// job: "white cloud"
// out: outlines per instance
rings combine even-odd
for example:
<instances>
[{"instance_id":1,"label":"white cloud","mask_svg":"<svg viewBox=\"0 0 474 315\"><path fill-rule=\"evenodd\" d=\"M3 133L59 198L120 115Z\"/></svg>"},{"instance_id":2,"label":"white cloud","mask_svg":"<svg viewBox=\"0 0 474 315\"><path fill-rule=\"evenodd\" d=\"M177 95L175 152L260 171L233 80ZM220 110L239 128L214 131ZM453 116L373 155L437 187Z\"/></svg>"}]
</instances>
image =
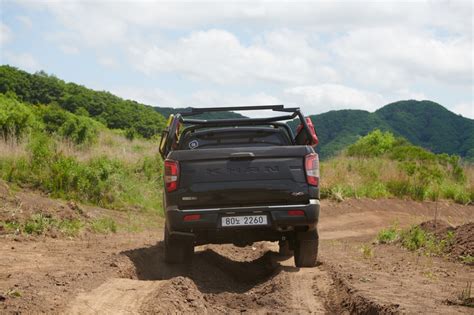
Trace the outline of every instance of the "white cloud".
<instances>
[{"instance_id":1,"label":"white cloud","mask_svg":"<svg viewBox=\"0 0 474 315\"><path fill-rule=\"evenodd\" d=\"M320 84L322 85L308 86L301 86L289 88L284 91L286 98L296 105L300 105L310 113L319 113L339 109L364 109L370 111L377 109L385 103L384 97L380 94L361 90L337 84Z\"/></svg>"},{"instance_id":2,"label":"white cloud","mask_svg":"<svg viewBox=\"0 0 474 315\"><path fill-rule=\"evenodd\" d=\"M156 88L148 88L129 86L123 86L119 87L115 87L111 89L111 92L123 98L128 99L134 100L141 103L153 106L166 107L178 107L183 106L183 101L179 99L171 93L163 91L162 89Z\"/></svg>"},{"instance_id":3,"label":"white cloud","mask_svg":"<svg viewBox=\"0 0 474 315\"><path fill-rule=\"evenodd\" d=\"M261 104L281 104L282 102L279 98L262 92L255 93L247 95L231 93L231 94L219 92L214 90L199 90L187 96L177 95L167 91L157 88L129 87L117 87L110 90L115 94L126 99L132 99L145 104L162 107L209 107L232 106L263 105ZM250 112L243 112L244 115L254 115Z\"/></svg>"},{"instance_id":4,"label":"white cloud","mask_svg":"<svg viewBox=\"0 0 474 315\"><path fill-rule=\"evenodd\" d=\"M98 58L98 63L103 66L110 69L116 69L119 65L116 59L111 57L106 56L102 56Z\"/></svg>"},{"instance_id":5,"label":"white cloud","mask_svg":"<svg viewBox=\"0 0 474 315\"><path fill-rule=\"evenodd\" d=\"M456 104L451 108L452 111L465 117L469 118L474 119L474 103L471 99L471 102L464 102Z\"/></svg>"},{"instance_id":6,"label":"white cloud","mask_svg":"<svg viewBox=\"0 0 474 315\"><path fill-rule=\"evenodd\" d=\"M396 1L308 1L301 2L287 1L192 1L118 1L95 1L91 2L79 0L37 2L30 0L21 0L24 4L30 7L42 8L46 6L52 12L71 29L84 30L83 34L92 38L101 37L106 34L117 34L110 29L122 29L122 25L178 29L203 28L218 24L231 25L242 25L249 28L281 28L290 25L318 30L339 32L351 30L357 27L390 26L405 25L409 28L434 27L442 28L451 32L464 33L471 31L472 5L471 1L411 1L407 3ZM87 30L102 23L104 27L96 29L96 34Z\"/></svg>"},{"instance_id":7,"label":"white cloud","mask_svg":"<svg viewBox=\"0 0 474 315\"><path fill-rule=\"evenodd\" d=\"M35 58L31 54L27 53L17 53L5 52L5 58L8 64L30 71L36 71L41 70L40 65Z\"/></svg>"},{"instance_id":8,"label":"white cloud","mask_svg":"<svg viewBox=\"0 0 474 315\"><path fill-rule=\"evenodd\" d=\"M12 35L12 33L9 27L3 23L0 22L0 45L3 45L7 43L11 39Z\"/></svg>"},{"instance_id":9,"label":"white cloud","mask_svg":"<svg viewBox=\"0 0 474 315\"><path fill-rule=\"evenodd\" d=\"M76 47L71 45L65 44L61 44L60 43L59 48L63 53L70 55L77 55L79 53L79 49Z\"/></svg>"},{"instance_id":10,"label":"white cloud","mask_svg":"<svg viewBox=\"0 0 474 315\"><path fill-rule=\"evenodd\" d=\"M15 18L27 28L30 29L33 27L33 23L31 19L27 16L21 15L22 16L18 16Z\"/></svg>"},{"instance_id":11,"label":"white cloud","mask_svg":"<svg viewBox=\"0 0 474 315\"><path fill-rule=\"evenodd\" d=\"M228 31L213 29L211 30L194 32L173 42L159 45L147 46L135 46L130 48L131 60L139 70L147 74L158 73L178 73L188 78L209 81L219 84L252 84L259 81L265 82L301 84L309 80L333 81L337 75L331 67L317 63L325 60L325 55L310 45L304 35L293 33L287 30L269 33L262 36L254 43L247 45L242 44L237 37Z\"/></svg>"},{"instance_id":12,"label":"white cloud","mask_svg":"<svg viewBox=\"0 0 474 315\"><path fill-rule=\"evenodd\" d=\"M472 59L472 41L466 36L442 40L428 32L391 28L378 28L376 29L361 29L350 32L346 35L336 39L332 42L331 47L340 60L343 67L346 71L346 75L368 85L375 85L389 88L405 86L418 80L435 80L444 84L472 85L473 66Z\"/></svg>"}]
</instances>

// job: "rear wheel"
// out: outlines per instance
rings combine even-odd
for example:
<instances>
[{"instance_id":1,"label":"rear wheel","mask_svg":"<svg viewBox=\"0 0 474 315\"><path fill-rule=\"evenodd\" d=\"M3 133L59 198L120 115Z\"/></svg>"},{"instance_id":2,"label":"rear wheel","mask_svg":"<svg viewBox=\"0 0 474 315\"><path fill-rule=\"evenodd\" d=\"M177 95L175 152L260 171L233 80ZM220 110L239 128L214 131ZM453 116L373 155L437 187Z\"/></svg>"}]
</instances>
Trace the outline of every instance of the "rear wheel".
<instances>
[{"instance_id":1,"label":"rear wheel","mask_svg":"<svg viewBox=\"0 0 474 315\"><path fill-rule=\"evenodd\" d=\"M294 254L292 249L290 249L290 242L287 240L283 241L279 241L279 255L285 257L293 256L293 254Z\"/></svg>"},{"instance_id":2,"label":"rear wheel","mask_svg":"<svg viewBox=\"0 0 474 315\"><path fill-rule=\"evenodd\" d=\"M299 239L295 240L294 253L294 258L296 267L312 267L316 266L317 262L318 250L319 240L318 233L315 229L315 231L308 232L308 236L303 238L305 239Z\"/></svg>"},{"instance_id":3,"label":"rear wheel","mask_svg":"<svg viewBox=\"0 0 474 315\"><path fill-rule=\"evenodd\" d=\"M194 244L190 241L175 239L171 238L167 227L165 227L164 238L165 247L164 254L165 258L165 262L170 263L180 263L191 262L194 252Z\"/></svg>"}]
</instances>

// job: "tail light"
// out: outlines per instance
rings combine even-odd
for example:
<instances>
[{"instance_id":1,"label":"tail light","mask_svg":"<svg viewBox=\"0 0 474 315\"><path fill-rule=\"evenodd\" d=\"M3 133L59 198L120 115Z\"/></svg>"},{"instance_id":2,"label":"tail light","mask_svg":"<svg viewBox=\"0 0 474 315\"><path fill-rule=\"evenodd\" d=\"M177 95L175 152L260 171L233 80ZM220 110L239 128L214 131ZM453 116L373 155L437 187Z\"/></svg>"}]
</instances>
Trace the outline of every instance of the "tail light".
<instances>
[{"instance_id":1,"label":"tail light","mask_svg":"<svg viewBox=\"0 0 474 315\"><path fill-rule=\"evenodd\" d=\"M304 216L305 214L303 210L288 210L288 212L287 212L289 216Z\"/></svg>"},{"instance_id":2,"label":"tail light","mask_svg":"<svg viewBox=\"0 0 474 315\"><path fill-rule=\"evenodd\" d=\"M179 174L179 165L177 161L167 160L165 160L165 173L164 180L167 192L171 192L177 189L178 188Z\"/></svg>"},{"instance_id":3,"label":"tail light","mask_svg":"<svg viewBox=\"0 0 474 315\"><path fill-rule=\"evenodd\" d=\"M194 214L190 215L187 215L183 217L183 221L187 222L191 221L195 221L200 220L201 216L200 214Z\"/></svg>"},{"instance_id":4,"label":"tail light","mask_svg":"<svg viewBox=\"0 0 474 315\"><path fill-rule=\"evenodd\" d=\"M319 182L319 159L317 154L313 153L312 153L305 156L305 165L306 177L308 184L314 186L318 186Z\"/></svg>"}]
</instances>

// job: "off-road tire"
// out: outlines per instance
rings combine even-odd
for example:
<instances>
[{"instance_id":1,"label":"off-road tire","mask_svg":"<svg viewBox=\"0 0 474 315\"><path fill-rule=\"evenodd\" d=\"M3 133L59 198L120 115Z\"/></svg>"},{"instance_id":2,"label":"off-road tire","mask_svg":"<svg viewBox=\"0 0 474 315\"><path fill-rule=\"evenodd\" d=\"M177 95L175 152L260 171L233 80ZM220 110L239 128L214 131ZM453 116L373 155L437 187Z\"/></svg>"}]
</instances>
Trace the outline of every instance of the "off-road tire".
<instances>
[{"instance_id":1,"label":"off-road tire","mask_svg":"<svg viewBox=\"0 0 474 315\"><path fill-rule=\"evenodd\" d=\"M319 243L319 239L317 231L311 231L313 239L299 240L295 240L294 247L294 259L296 267L315 267L317 263L318 249Z\"/></svg>"},{"instance_id":2,"label":"off-road tire","mask_svg":"<svg viewBox=\"0 0 474 315\"><path fill-rule=\"evenodd\" d=\"M194 252L194 246L190 241L172 239L169 234L169 231L167 227L165 227L164 236L164 258L166 263L175 264L187 263L191 263Z\"/></svg>"},{"instance_id":3,"label":"off-road tire","mask_svg":"<svg viewBox=\"0 0 474 315\"><path fill-rule=\"evenodd\" d=\"M279 255L283 257L289 257L294 255L294 251L291 249L290 248L290 242L287 240L283 241L279 241Z\"/></svg>"}]
</instances>

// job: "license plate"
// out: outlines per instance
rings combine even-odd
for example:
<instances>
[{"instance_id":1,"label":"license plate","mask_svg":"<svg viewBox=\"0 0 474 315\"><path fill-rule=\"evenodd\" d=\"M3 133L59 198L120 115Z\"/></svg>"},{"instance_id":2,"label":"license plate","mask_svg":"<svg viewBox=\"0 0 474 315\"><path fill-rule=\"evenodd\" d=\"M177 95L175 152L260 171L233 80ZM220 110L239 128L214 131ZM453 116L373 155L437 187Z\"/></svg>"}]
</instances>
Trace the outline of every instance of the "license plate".
<instances>
[{"instance_id":1,"label":"license plate","mask_svg":"<svg viewBox=\"0 0 474 315\"><path fill-rule=\"evenodd\" d=\"M224 227L235 226L251 226L266 225L268 224L266 215L251 215L247 216L234 216L222 217L222 226Z\"/></svg>"}]
</instances>

